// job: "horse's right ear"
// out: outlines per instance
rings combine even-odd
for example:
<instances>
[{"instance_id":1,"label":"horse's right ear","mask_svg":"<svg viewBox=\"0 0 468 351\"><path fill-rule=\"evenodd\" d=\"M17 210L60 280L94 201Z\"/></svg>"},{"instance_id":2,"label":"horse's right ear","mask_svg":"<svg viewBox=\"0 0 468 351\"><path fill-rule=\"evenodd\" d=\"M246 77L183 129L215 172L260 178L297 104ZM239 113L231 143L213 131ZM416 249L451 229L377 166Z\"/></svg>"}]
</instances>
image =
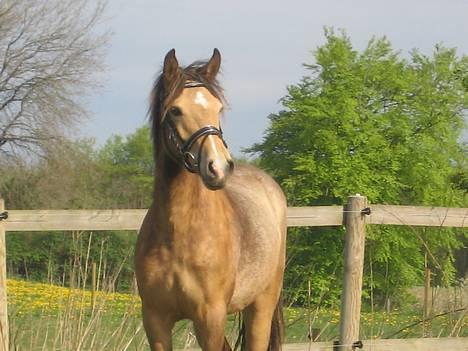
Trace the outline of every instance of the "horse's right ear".
<instances>
[{"instance_id":1,"label":"horse's right ear","mask_svg":"<svg viewBox=\"0 0 468 351\"><path fill-rule=\"evenodd\" d=\"M205 76L209 81L213 81L215 78L219 70L221 62L221 56L219 50L215 48L212 56L208 62L202 69L202 71Z\"/></svg>"},{"instance_id":2,"label":"horse's right ear","mask_svg":"<svg viewBox=\"0 0 468 351\"><path fill-rule=\"evenodd\" d=\"M163 75L165 82L169 82L173 80L175 77L179 69L179 65L175 54L175 49L171 49L166 55L164 61L163 71Z\"/></svg>"}]
</instances>

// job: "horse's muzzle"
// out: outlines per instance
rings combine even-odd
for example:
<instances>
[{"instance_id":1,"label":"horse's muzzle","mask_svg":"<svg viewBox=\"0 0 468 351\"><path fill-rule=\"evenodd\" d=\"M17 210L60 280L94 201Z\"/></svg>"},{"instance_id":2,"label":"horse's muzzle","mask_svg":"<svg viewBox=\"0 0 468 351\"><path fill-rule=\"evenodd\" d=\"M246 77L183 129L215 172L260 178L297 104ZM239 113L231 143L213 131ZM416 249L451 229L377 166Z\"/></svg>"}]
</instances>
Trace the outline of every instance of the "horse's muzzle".
<instances>
[{"instance_id":1,"label":"horse's muzzle","mask_svg":"<svg viewBox=\"0 0 468 351\"><path fill-rule=\"evenodd\" d=\"M206 169L201 170L201 176L204 183L207 188L211 190L218 190L224 187L228 178L232 173L234 169L234 164L231 159L225 160L214 159L207 162L206 165Z\"/></svg>"}]
</instances>

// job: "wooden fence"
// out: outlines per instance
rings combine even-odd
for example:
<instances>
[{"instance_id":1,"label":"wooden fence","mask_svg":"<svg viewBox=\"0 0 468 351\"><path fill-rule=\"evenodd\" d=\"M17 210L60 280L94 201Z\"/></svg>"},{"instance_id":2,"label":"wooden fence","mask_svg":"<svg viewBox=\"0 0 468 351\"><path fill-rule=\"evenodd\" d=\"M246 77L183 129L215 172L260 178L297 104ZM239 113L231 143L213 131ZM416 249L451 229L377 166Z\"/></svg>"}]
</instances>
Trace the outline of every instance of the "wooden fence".
<instances>
[{"instance_id":1,"label":"wooden fence","mask_svg":"<svg viewBox=\"0 0 468 351\"><path fill-rule=\"evenodd\" d=\"M346 226L344 263L344 283L341 301L340 334L338 343L334 346L335 350L346 351L358 348L364 254L365 240L365 229L367 224L380 225L384 224L391 225L446 227L468 227L468 208L421 207L409 206L369 205L366 198L358 194L349 198L346 206L292 207L288 209L288 227L313 226ZM138 230L147 210L19 210L4 211L4 202L0 198L0 338L0 351L6 351L8 343L8 328L6 295L5 232L24 231L35 231ZM369 349L380 350L378 344L386 345L380 341ZM461 338L464 346L468 342L468 338ZM447 339L441 339L441 348ZM460 340L456 339L457 346Z\"/></svg>"}]
</instances>

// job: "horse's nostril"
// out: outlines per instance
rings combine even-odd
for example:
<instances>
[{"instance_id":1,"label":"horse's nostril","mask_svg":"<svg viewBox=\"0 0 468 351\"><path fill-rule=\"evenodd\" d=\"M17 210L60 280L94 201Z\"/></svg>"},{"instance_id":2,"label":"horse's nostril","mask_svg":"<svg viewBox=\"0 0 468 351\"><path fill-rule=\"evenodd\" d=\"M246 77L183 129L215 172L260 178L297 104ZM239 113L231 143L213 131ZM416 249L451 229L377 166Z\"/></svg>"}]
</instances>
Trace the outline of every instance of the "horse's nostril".
<instances>
[{"instance_id":1,"label":"horse's nostril","mask_svg":"<svg viewBox=\"0 0 468 351\"><path fill-rule=\"evenodd\" d=\"M234 164L231 160L227 160L224 162L222 162L215 160L208 162L208 172L209 176L215 179L221 179L230 174L233 172Z\"/></svg>"},{"instance_id":2,"label":"horse's nostril","mask_svg":"<svg viewBox=\"0 0 468 351\"><path fill-rule=\"evenodd\" d=\"M212 176L215 177L217 176L217 172L215 167L214 165L214 161L210 161L208 165L208 169Z\"/></svg>"}]
</instances>

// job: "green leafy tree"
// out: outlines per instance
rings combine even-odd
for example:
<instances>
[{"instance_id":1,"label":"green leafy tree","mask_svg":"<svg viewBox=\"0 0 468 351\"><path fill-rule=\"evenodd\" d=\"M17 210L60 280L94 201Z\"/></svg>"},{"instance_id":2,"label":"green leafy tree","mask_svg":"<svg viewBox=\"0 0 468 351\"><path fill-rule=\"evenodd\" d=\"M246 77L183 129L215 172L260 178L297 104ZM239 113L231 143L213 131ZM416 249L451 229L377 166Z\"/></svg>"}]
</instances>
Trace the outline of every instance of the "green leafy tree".
<instances>
[{"instance_id":1,"label":"green leafy tree","mask_svg":"<svg viewBox=\"0 0 468 351\"><path fill-rule=\"evenodd\" d=\"M49 148L44 148L44 157L33 160L7 160L3 163L2 176L0 180L0 193L5 199L7 208L12 209L64 209L93 208L98 207L100 199L98 184L101 177L95 159L94 142L90 140L68 141L62 140L60 144Z\"/></svg>"},{"instance_id":2,"label":"green leafy tree","mask_svg":"<svg viewBox=\"0 0 468 351\"><path fill-rule=\"evenodd\" d=\"M309 73L299 83L288 88L288 93L282 100L284 110L270 116L271 125L266 132L262 143L256 144L247 151L256 154L260 159L260 165L270 171L285 189L290 204L296 206L343 204L349 195L357 193L365 194L372 203L457 206L467 203L458 183L452 181L467 171L460 162L464 157L459 137L464 125L464 113L468 105L466 80L468 76L468 57L457 57L455 50L437 45L432 56L426 56L415 49L407 60L393 49L386 38L372 39L362 52L355 50L344 32L337 34L333 29L325 29L326 43L315 51L315 63L304 65ZM404 287L420 282L425 254L429 254L431 261L441 280L450 281L453 275L452 252L460 244L451 230L419 230L390 227L374 227L368 232L366 270L373 275L366 277L367 288L384 301L388 296L397 296ZM305 292L309 278L313 283L315 301L324 300L333 303L339 295L339 281L329 278L342 275L342 229L308 230L300 229L289 235L289 265L286 277L286 289ZM306 295L293 297L304 300Z\"/></svg>"},{"instance_id":3,"label":"green leafy tree","mask_svg":"<svg viewBox=\"0 0 468 351\"><path fill-rule=\"evenodd\" d=\"M124 138L119 136L112 137L102 149L97 149L94 143L88 140L71 141L62 141L61 145L47 148L44 156L31 163L14 160L4 160L4 171L0 180L0 192L6 200L7 208L14 209L146 208L151 201L153 177L153 166L152 145L148 128L144 127ZM70 233L10 233L7 238L7 257L9 274L37 280L69 283L71 272L78 265L84 264L88 242L91 238L90 254L89 259L95 262L102 261L102 272L107 278L106 282L111 288L128 289L133 276L132 254L136 237L135 232L120 232Z\"/></svg>"},{"instance_id":4,"label":"green leafy tree","mask_svg":"<svg viewBox=\"0 0 468 351\"><path fill-rule=\"evenodd\" d=\"M107 200L109 206L120 208L145 208L149 207L152 198L154 177L154 163L149 128L146 126L136 130L136 132L124 138L120 136L115 136L109 139L103 148L99 151L98 161L101 167L103 174L102 182L103 195Z\"/></svg>"}]
</instances>

